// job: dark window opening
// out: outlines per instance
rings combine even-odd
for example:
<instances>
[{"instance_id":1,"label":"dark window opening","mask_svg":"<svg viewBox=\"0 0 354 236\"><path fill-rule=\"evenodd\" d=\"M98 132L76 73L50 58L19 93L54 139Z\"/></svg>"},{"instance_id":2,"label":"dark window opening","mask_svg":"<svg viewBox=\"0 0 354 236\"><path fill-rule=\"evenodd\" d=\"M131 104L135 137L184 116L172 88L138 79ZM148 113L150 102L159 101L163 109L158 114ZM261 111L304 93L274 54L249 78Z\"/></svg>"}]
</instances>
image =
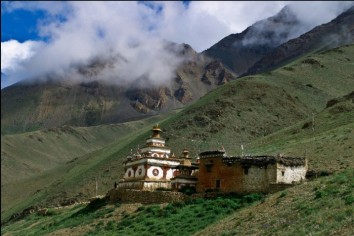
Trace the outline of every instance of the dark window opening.
<instances>
[{"instance_id":1,"label":"dark window opening","mask_svg":"<svg viewBox=\"0 0 354 236\"><path fill-rule=\"evenodd\" d=\"M218 190L221 186L221 181L220 180L216 180L216 187Z\"/></svg>"},{"instance_id":2,"label":"dark window opening","mask_svg":"<svg viewBox=\"0 0 354 236\"><path fill-rule=\"evenodd\" d=\"M212 165L208 164L205 165L206 169L207 172L211 172Z\"/></svg>"},{"instance_id":3,"label":"dark window opening","mask_svg":"<svg viewBox=\"0 0 354 236\"><path fill-rule=\"evenodd\" d=\"M248 168L245 168L244 170L244 174L247 175L248 173Z\"/></svg>"},{"instance_id":4,"label":"dark window opening","mask_svg":"<svg viewBox=\"0 0 354 236\"><path fill-rule=\"evenodd\" d=\"M283 177L285 173L285 171L282 171L281 172Z\"/></svg>"}]
</instances>

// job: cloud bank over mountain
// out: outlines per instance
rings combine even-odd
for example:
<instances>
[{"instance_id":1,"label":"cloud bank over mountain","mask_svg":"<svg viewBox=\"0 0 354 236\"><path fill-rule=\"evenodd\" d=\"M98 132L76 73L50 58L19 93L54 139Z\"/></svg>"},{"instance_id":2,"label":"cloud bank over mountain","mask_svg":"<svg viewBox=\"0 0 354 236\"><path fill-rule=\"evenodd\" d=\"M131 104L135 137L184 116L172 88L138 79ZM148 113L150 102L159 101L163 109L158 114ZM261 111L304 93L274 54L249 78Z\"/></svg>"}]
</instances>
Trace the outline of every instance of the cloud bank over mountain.
<instances>
[{"instance_id":1,"label":"cloud bank over mountain","mask_svg":"<svg viewBox=\"0 0 354 236\"><path fill-rule=\"evenodd\" d=\"M286 5L291 3L291 7L297 18L302 22L301 26L292 37L298 36L319 24L328 22L350 6L354 2L289 2L285 1L275 2L192 2L187 3L179 2L10 2L2 3L2 11L12 12L20 9L31 11L44 11L48 16L38 22L38 32L45 40L38 42L29 41L21 43L14 41L10 42L1 42L2 56L6 62L1 69L7 78L6 84L2 79L2 87L27 78L38 77L50 73L56 76L74 79L84 79L80 73L76 73L75 67L91 63L96 60L105 60L110 62L110 66L103 68L98 77L117 84L131 83L143 77L153 84L161 84L172 78L175 70L183 60L170 50L166 41L189 44L199 52L211 46L219 40L231 33L238 33L257 21L274 15ZM16 49L10 46L16 44ZM20 56L16 52L23 52Z\"/></svg>"}]
</instances>

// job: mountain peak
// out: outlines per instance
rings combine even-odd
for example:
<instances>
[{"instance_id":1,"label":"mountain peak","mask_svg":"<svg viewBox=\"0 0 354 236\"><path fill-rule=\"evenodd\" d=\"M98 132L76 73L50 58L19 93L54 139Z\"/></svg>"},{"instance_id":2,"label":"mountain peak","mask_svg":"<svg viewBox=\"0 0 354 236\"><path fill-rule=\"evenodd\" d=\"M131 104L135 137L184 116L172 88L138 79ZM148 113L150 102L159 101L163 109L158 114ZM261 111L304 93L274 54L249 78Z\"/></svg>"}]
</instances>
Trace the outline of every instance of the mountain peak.
<instances>
[{"instance_id":1,"label":"mountain peak","mask_svg":"<svg viewBox=\"0 0 354 236\"><path fill-rule=\"evenodd\" d=\"M285 6L282 10L275 15L255 23L240 33L236 34L232 34L226 37L210 48L203 52L205 54L221 61L229 68L238 74L242 74L257 61L277 46L293 37L297 34L297 29L300 23L296 16L289 6Z\"/></svg>"}]
</instances>

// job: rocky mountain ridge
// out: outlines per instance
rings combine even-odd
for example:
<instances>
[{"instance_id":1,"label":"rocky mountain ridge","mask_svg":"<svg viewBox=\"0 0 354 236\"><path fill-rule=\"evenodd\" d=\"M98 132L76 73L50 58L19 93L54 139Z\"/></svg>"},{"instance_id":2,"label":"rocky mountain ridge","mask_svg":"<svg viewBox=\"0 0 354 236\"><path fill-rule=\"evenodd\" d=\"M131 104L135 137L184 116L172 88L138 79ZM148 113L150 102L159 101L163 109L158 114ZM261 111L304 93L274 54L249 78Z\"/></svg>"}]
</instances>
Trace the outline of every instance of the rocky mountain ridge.
<instances>
[{"instance_id":1,"label":"rocky mountain ridge","mask_svg":"<svg viewBox=\"0 0 354 236\"><path fill-rule=\"evenodd\" d=\"M345 11L330 22L316 27L312 29L307 29L306 27L296 15L289 6L285 6L277 15L257 22L242 32L237 34L232 34L224 38L210 48L202 53L218 60L233 71L239 76L258 73L276 68L289 62L303 55L320 50L324 50L337 47L343 45L350 44L354 42L353 30L354 26L354 6Z\"/></svg>"},{"instance_id":2,"label":"rocky mountain ridge","mask_svg":"<svg viewBox=\"0 0 354 236\"><path fill-rule=\"evenodd\" d=\"M109 84L105 82L89 79L99 77L100 71L110 66L110 61L97 60L86 66L79 66L78 70L88 81L74 82L67 78L59 80L53 78L49 80L29 84L19 83L6 88L1 91L1 118L2 132L7 133L21 132L64 125L83 126L89 126L108 123L117 123L141 118L181 107L197 99L217 86L236 78L234 74L223 66L220 62L203 55L198 55L188 44L174 45L175 53L184 58L183 63L178 67L172 80L157 87L140 85L145 83L143 78L135 84L128 85L130 86Z\"/></svg>"},{"instance_id":3,"label":"rocky mountain ridge","mask_svg":"<svg viewBox=\"0 0 354 236\"><path fill-rule=\"evenodd\" d=\"M184 61L176 70L172 79L158 86L150 84L146 78L140 78L129 84L112 85L100 80L100 72L110 67L114 63L123 63L126 59L118 55L102 59L95 59L86 64L76 65L76 69L86 80L78 82L69 77L58 80L51 75L49 80L29 84L19 83L1 90L1 125L3 134L18 133L63 125L88 126L111 123L116 123L139 119L181 107L194 101L218 86L243 75L258 73L276 68L311 52L330 48L354 42L354 6L327 24L318 26L297 38L292 38L298 34L300 21L290 7L285 7L276 15L254 24L241 33L229 35L204 52L198 54L187 44L166 43L166 48Z\"/></svg>"},{"instance_id":4,"label":"rocky mountain ridge","mask_svg":"<svg viewBox=\"0 0 354 236\"><path fill-rule=\"evenodd\" d=\"M270 70L285 64L297 58L312 52L334 48L343 45L354 43L354 6L349 9L330 22L316 27L310 31L304 34L299 37L282 44L266 55L252 66L244 75L259 73Z\"/></svg>"}]
</instances>

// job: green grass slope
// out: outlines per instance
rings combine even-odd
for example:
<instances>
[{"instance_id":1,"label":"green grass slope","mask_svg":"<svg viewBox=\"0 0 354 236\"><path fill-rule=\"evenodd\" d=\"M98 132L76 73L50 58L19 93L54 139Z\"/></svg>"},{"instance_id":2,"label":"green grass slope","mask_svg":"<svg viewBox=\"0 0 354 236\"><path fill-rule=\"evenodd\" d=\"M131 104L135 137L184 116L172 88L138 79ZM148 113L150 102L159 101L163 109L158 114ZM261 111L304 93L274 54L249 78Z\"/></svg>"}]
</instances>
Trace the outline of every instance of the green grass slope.
<instances>
[{"instance_id":1,"label":"green grass slope","mask_svg":"<svg viewBox=\"0 0 354 236\"><path fill-rule=\"evenodd\" d=\"M337 98L342 97L352 92L354 85L353 63L354 59L354 45L350 45L302 58L284 67L266 74L246 77L233 81L214 90L178 113L159 122L164 131L163 137L167 138L167 143L178 156L184 147L190 148L192 157L202 150L219 148L222 144L230 155L241 154L240 145L243 144L247 153L272 153L297 151L299 155L304 153L299 144L296 149L292 150L290 143L281 140L292 140L299 143L312 140L311 134L306 134L306 129L299 128L309 121L314 113L317 121L323 120L323 127L315 129L317 137L316 141L309 144L311 150L310 167L321 171L333 165L333 170L353 167L353 162L348 158L351 139L354 133L347 131L351 129L353 114L350 107L350 103L343 101L349 109L340 110L331 117L325 118L318 118L329 112L330 108L325 111L328 101ZM129 151L144 144L145 139L150 136L150 127L146 126L136 132L132 132L122 140L115 142L97 151L87 154L72 162L29 180L21 185L27 187L22 191L28 194L24 201L20 201L8 207L6 211L2 212L2 217L6 218L26 207L37 204L54 205L59 201L67 198L84 199L95 195L95 182L99 185L98 194L105 194L122 175L122 163ZM292 128L305 131L298 138L287 130ZM13 186L14 191L20 191L20 186ZM335 134L339 141L331 142ZM327 156L325 161L319 161L322 156ZM42 181L46 181L47 185L41 185ZM334 149L328 155L328 149ZM325 132L332 132L329 137Z\"/></svg>"},{"instance_id":2,"label":"green grass slope","mask_svg":"<svg viewBox=\"0 0 354 236\"><path fill-rule=\"evenodd\" d=\"M147 119L120 124L81 128L66 127L28 133L2 136L2 157L1 161L2 167L1 198L2 218L6 218L10 215L30 205L46 199L46 203L54 205L65 199L71 198L86 199L94 195L95 183L97 178L99 182L99 193L103 194L112 185L111 181L117 180L121 174L122 159L114 158L117 151L131 142L137 135L150 129L153 124L167 116L166 114L148 118ZM179 111L175 110L169 113L170 115ZM33 167L29 170L22 167ZM101 162L106 163L108 165L101 165ZM54 197L58 201L51 201ZM131 150L126 149L127 154ZM37 169L37 173L31 169ZM114 164L109 162L113 159Z\"/></svg>"},{"instance_id":3,"label":"green grass slope","mask_svg":"<svg viewBox=\"0 0 354 236\"><path fill-rule=\"evenodd\" d=\"M196 199L183 203L179 202L166 204L143 206L139 204L124 204L106 205L104 200L94 200L89 205L81 204L65 208L58 208L48 209L47 215L33 214L12 224L2 226L1 235L127 235L225 235L349 235L354 231L353 223L354 185L353 187L354 169L349 169L334 175L317 179L265 197L255 194L240 197L220 197L213 199Z\"/></svg>"},{"instance_id":4,"label":"green grass slope","mask_svg":"<svg viewBox=\"0 0 354 236\"><path fill-rule=\"evenodd\" d=\"M354 168L354 92L343 97L335 99L329 101L326 108L312 117L299 122L296 124L288 127L249 144L246 150L254 154L273 154L280 153L291 156L306 156L309 161L309 169L315 174L320 174L326 172L332 172L349 168Z\"/></svg>"},{"instance_id":5,"label":"green grass slope","mask_svg":"<svg viewBox=\"0 0 354 236\"><path fill-rule=\"evenodd\" d=\"M229 154L241 154L241 143L245 148L257 140L285 128L303 121L307 121L327 107L327 102L332 99L344 96L352 92L354 87L354 45L350 45L302 58L284 67L266 74L245 77L218 88L205 96L162 125L166 131L165 136L169 137L169 144L180 150L184 147L188 147L195 155L200 150L219 148L222 144ZM352 117L353 113L349 113L348 120Z\"/></svg>"},{"instance_id":6,"label":"green grass slope","mask_svg":"<svg viewBox=\"0 0 354 236\"><path fill-rule=\"evenodd\" d=\"M194 235L290 235L351 235L354 230L353 218L354 208L354 187L353 183L354 173L354 169L349 169L333 176L319 178L314 181L299 185L269 196L263 203L242 210L222 220L210 225L206 228Z\"/></svg>"},{"instance_id":7,"label":"green grass slope","mask_svg":"<svg viewBox=\"0 0 354 236\"><path fill-rule=\"evenodd\" d=\"M123 124L105 125L90 127L74 127L66 126L58 128L53 128L45 130L13 135L1 135L2 157L1 164L2 176L2 184L17 181L56 167L90 152L92 152L114 141L124 137L128 133L141 128L145 122L132 122Z\"/></svg>"},{"instance_id":8,"label":"green grass slope","mask_svg":"<svg viewBox=\"0 0 354 236\"><path fill-rule=\"evenodd\" d=\"M73 208L61 209L50 209L48 216L33 215L26 218L11 225L2 228L2 235L10 235L15 232L18 235L45 235L50 233L56 235L74 234L79 235L175 235L179 234L184 235L190 235L204 228L208 225L240 209L260 201L263 196L256 194L244 196L237 196L219 197L215 199L196 199L185 202L178 202L166 204L157 204L146 206L142 206L138 204L127 204L105 205L104 200L95 200L86 206L80 205Z\"/></svg>"}]
</instances>

